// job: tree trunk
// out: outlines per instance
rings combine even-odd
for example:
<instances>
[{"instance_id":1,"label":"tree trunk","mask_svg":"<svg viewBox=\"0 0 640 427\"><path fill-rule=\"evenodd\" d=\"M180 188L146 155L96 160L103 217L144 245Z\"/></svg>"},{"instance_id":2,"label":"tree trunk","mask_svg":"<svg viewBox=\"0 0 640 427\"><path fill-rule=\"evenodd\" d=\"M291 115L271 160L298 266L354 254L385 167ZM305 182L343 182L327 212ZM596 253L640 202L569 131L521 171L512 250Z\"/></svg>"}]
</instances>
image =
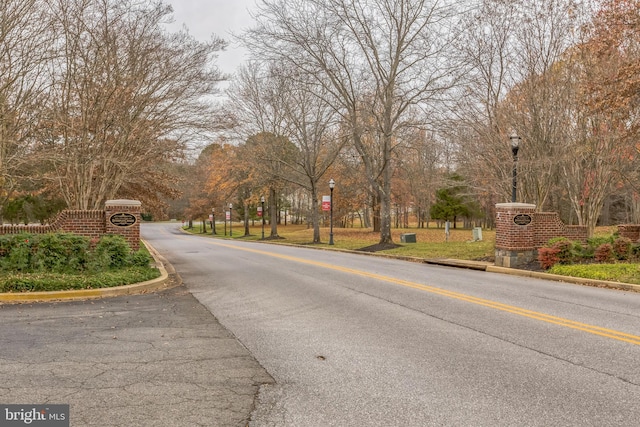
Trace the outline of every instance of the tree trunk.
<instances>
[{"instance_id":1,"label":"tree trunk","mask_svg":"<svg viewBox=\"0 0 640 427\"><path fill-rule=\"evenodd\" d=\"M277 196L275 188L271 188L269 196L269 208L271 231L270 238L279 238L277 227L278 218L277 211L278 210L277 203Z\"/></svg>"},{"instance_id":2,"label":"tree trunk","mask_svg":"<svg viewBox=\"0 0 640 427\"><path fill-rule=\"evenodd\" d=\"M391 230L392 221L391 214L391 200L390 193L385 194L383 193L380 198L381 198L380 209L380 239L379 243L384 244L393 243L392 239ZM383 185L390 188L390 181L388 181Z\"/></svg>"},{"instance_id":3,"label":"tree trunk","mask_svg":"<svg viewBox=\"0 0 640 427\"><path fill-rule=\"evenodd\" d=\"M392 176L391 157L390 146L391 148L391 134L389 133L383 137L388 140L384 142L384 153L385 163L383 167L382 182L379 187L381 215L380 232L380 244L388 244L393 243L391 231L392 220L391 215L391 180Z\"/></svg>"},{"instance_id":4,"label":"tree trunk","mask_svg":"<svg viewBox=\"0 0 640 427\"><path fill-rule=\"evenodd\" d=\"M248 236L250 235L249 224L249 219L250 221L249 214L249 208L248 204L245 203L244 208L244 227L245 231L244 236Z\"/></svg>"},{"instance_id":5,"label":"tree trunk","mask_svg":"<svg viewBox=\"0 0 640 427\"><path fill-rule=\"evenodd\" d=\"M312 188L311 196L312 202L311 210L311 214L313 226L313 244L321 243L320 230L320 218L318 206L319 206L318 194L317 187L314 185Z\"/></svg>"}]
</instances>

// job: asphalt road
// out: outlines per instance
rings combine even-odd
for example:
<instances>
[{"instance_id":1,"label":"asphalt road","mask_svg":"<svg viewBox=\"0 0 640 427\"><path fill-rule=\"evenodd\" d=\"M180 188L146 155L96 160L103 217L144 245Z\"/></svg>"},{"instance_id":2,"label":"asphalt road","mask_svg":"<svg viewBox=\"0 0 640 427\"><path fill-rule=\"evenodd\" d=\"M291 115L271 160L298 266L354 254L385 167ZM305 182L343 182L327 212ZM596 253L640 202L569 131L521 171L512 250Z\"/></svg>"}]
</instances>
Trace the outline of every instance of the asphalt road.
<instances>
[{"instance_id":1,"label":"asphalt road","mask_svg":"<svg viewBox=\"0 0 640 427\"><path fill-rule=\"evenodd\" d=\"M261 388L251 426L638 426L640 411L640 294L579 286L536 279L296 247L214 239L182 234L175 224L143 224L143 236L174 265L192 294L243 344L276 381Z\"/></svg>"}]
</instances>

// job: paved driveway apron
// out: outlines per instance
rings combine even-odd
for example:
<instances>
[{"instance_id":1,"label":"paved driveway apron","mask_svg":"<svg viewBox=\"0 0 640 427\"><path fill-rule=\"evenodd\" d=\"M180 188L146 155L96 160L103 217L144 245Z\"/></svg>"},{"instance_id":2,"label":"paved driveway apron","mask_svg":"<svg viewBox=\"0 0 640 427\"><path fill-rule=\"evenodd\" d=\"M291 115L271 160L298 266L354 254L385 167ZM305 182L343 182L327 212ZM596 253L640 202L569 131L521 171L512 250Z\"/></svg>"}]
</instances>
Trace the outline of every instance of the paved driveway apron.
<instances>
[{"instance_id":1,"label":"paved driveway apron","mask_svg":"<svg viewBox=\"0 0 640 427\"><path fill-rule=\"evenodd\" d=\"M50 303L0 305L0 404L70 404L70 426L243 426L247 424L259 385L273 381L249 353L182 285L154 294L109 298L100 300Z\"/></svg>"}]
</instances>

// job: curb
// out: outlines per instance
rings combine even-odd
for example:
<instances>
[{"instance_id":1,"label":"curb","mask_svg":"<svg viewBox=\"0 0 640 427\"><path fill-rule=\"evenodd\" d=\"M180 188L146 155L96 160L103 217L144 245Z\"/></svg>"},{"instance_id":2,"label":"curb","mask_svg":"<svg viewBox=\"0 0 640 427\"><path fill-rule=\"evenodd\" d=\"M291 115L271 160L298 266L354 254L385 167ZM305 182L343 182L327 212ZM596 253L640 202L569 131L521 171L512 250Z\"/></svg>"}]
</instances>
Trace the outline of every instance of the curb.
<instances>
[{"instance_id":1,"label":"curb","mask_svg":"<svg viewBox=\"0 0 640 427\"><path fill-rule=\"evenodd\" d=\"M158 278L147 281L129 285L107 288L89 289L62 291L40 292L8 293L0 293L0 303L38 302L42 301L71 300L90 299L147 293L171 287L170 282L168 268L171 270L172 268L165 258L160 255L148 242L141 240L145 245L154 259L156 266L162 275Z\"/></svg>"},{"instance_id":2,"label":"curb","mask_svg":"<svg viewBox=\"0 0 640 427\"><path fill-rule=\"evenodd\" d=\"M597 280L532 271L513 268L499 267L489 262L443 258L434 259L409 256L401 256L371 252L367 252L345 249L341 249L321 247L314 248L310 246L291 244L284 242L278 242L278 244L295 247L301 247L363 255L421 263L489 272L524 277L535 278L578 285L639 292L640 292L640 285L630 284L619 282ZM257 239L256 243L274 243L272 242L263 242ZM181 231L187 234L192 234L187 232L180 227Z\"/></svg>"},{"instance_id":3,"label":"curb","mask_svg":"<svg viewBox=\"0 0 640 427\"><path fill-rule=\"evenodd\" d=\"M534 278L579 285L640 292L640 285L618 282L597 280L570 276L565 276L535 271L523 270L514 268L500 267L487 262L465 260L447 259L425 259L424 263L452 267L464 268L489 272L523 277Z\"/></svg>"}]
</instances>

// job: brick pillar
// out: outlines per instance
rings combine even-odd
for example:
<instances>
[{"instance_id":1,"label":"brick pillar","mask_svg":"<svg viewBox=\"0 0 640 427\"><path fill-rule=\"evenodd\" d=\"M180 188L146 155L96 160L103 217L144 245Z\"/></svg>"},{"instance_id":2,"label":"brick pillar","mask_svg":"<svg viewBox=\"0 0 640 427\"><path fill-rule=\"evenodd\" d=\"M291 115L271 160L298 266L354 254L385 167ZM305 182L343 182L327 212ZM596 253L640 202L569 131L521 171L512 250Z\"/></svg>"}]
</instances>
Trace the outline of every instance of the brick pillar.
<instances>
[{"instance_id":1,"label":"brick pillar","mask_svg":"<svg viewBox=\"0 0 640 427\"><path fill-rule=\"evenodd\" d=\"M535 224L533 220L536 206L531 204L519 203L502 203L496 205L496 229L495 262L496 266L509 267L517 267L535 260L537 256L537 249L535 245Z\"/></svg>"},{"instance_id":2,"label":"brick pillar","mask_svg":"<svg viewBox=\"0 0 640 427\"><path fill-rule=\"evenodd\" d=\"M108 200L105 205L106 234L118 234L124 236L131 248L136 251L140 248L140 239L141 202L133 200Z\"/></svg>"}]
</instances>

